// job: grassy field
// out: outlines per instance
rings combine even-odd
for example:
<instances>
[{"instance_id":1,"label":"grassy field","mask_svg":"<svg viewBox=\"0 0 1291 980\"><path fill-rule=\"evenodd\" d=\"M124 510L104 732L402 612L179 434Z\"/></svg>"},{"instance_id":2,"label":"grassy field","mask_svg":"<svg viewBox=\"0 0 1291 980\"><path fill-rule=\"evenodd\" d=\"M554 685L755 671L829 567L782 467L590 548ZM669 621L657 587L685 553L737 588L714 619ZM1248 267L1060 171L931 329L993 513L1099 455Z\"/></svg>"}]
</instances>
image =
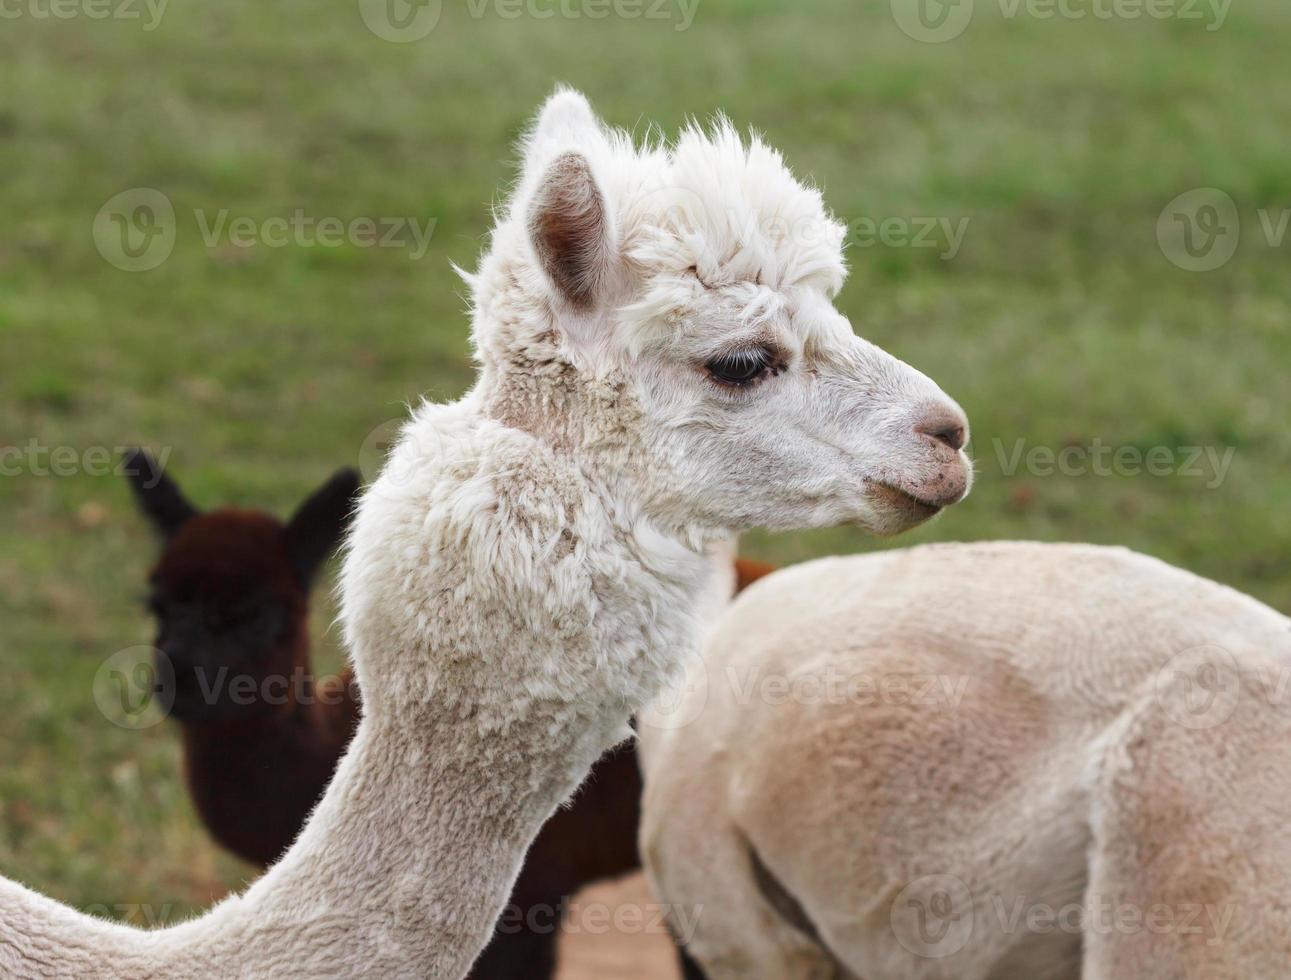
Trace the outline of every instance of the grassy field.
<instances>
[{"instance_id":1,"label":"grassy field","mask_svg":"<svg viewBox=\"0 0 1291 980\"><path fill-rule=\"evenodd\" d=\"M664 17L591 16L602 8L570 2L556 17L508 16L509 5L450 4L424 39L394 44L366 28L359 3L173 3L150 31L148 19L46 18L44 0L23 0L0 25L0 440L12 448L0 485L0 870L62 899L141 920L134 904L170 917L206 903L253 873L210 845L186 802L171 726L131 732L108 723L92 699L95 672L115 651L148 641L151 627L138 600L154 547L122 484L82 454L137 443L174 450L169 463L200 504L239 502L285 511L335 467L360 463L367 436L416 397L453 398L471 379L463 298L449 261L471 266L511 167L511 140L557 80L583 87L610 122L637 129L719 111L762 129L853 227L852 276L840 302L859 332L934 376L970 413L980 479L972 498L917 535L880 545L851 530L747 540L747 552L780 561L936 540L1012 537L1125 543L1227 583L1291 612L1291 233L1277 245L1279 217L1291 204L1285 61L1291 12L1284 0L1242 0L1219 23L1182 16L1203 9L1180 1L1174 19L1044 18L1043 8L981 0L962 37L934 45L908 36L886 2L700 0L688 24L678 3L653 8ZM202 231L220 220L290 218L407 219L435 224L424 255L407 235L403 247L237 244L227 231L208 244ZM150 271L126 272L106 260L91 230L104 203L135 187L158 190L175 209L173 253ZM1192 272L1170 229L1187 230L1165 206L1184 192L1207 186L1230 195L1242 225L1235 256L1214 271ZM48 474L37 450L71 446L70 475ZM318 644L336 662L326 603L316 611ZM1133 473L1135 454L1156 450L1154 473ZM1065 472L1050 473L1046 455L1068 448ZM1205 207L1195 210L1198 232L1214 226ZM945 227L964 230L954 257Z\"/></svg>"}]
</instances>

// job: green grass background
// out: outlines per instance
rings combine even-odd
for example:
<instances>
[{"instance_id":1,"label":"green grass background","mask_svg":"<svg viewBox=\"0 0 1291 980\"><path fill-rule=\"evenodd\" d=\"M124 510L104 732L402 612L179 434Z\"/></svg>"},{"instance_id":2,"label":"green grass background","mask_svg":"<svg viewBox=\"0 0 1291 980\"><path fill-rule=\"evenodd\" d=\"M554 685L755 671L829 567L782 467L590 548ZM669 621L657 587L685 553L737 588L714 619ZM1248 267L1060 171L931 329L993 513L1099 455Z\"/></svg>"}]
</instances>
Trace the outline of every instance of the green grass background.
<instances>
[{"instance_id":1,"label":"green grass background","mask_svg":"<svg viewBox=\"0 0 1291 980\"><path fill-rule=\"evenodd\" d=\"M474 16L450 2L436 30L419 43L388 44L364 28L356 2L173 1L153 32L136 21L20 17L0 24L0 445L175 447L170 465L200 504L247 503L285 512L336 466L357 463L366 435L417 397L454 398L471 380L463 297L449 261L471 266L511 167L511 140L558 79L584 88L611 123L638 128L720 110L765 132L843 217L970 218L964 246L953 262L926 248L857 247L841 305L859 332L934 376L970 413L980 477L973 497L925 530L881 545L852 530L747 539L746 552L779 561L935 540L1013 537L1125 543L1227 583L1291 612L1290 243L1271 248L1258 232L1257 210L1291 208L1285 71L1291 12L1284 0L1241 0L1218 31L1194 21L1004 18L994 0L981 0L968 32L949 44L920 44L898 30L887 2L848 0L702 0L689 30L672 21ZM138 597L155 547L118 478L21 474L0 479L0 870L78 906L148 904L172 916L206 903L253 873L209 844L182 791L176 734L168 724L135 733L109 725L91 698L94 673L111 653L151 637ZM438 221L429 254L412 261L406 248L206 248L191 214L227 208L232 216L410 216ZM1006 476L994 440L1038 446L1233 447L1233 468L1219 489L1190 477ZM1167 201L1196 186L1218 186L1236 199L1246 229L1238 254L1220 271L1190 274L1168 263L1155 242L1156 219ZM153 272L124 273L102 259L89 232L96 212L113 194L137 186L164 191L179 214L175 253ZM324 601L314 630L329 664L337 657Z\"/></svg>"}]
</instances>

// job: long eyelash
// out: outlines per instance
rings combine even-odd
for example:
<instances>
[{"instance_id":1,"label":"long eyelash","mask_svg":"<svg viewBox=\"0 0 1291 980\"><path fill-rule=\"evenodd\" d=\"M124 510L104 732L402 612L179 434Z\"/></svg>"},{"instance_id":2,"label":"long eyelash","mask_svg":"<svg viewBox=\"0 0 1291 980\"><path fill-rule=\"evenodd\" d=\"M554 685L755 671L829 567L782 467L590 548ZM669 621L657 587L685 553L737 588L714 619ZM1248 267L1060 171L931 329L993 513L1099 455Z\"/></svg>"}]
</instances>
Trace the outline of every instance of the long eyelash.
<instances>
[{"instance_id":1,"label":"long eyelash","mask_svg":"<svg viewBox=\"0 0 1291 980\"><path fill-rule=\"evenodd\" d=\"M730 394L747 390L758 385L769 375L778 375L785 365L776 350L764 345L738 348L714 356L705 364L706 374L710 383L720 390ZM722 377L723 373L739 374L746 373L750 375L746 380L734 380Z\"/></svg>"},{"instance_id":2,"label":"long eyelash","mask_svg":"<svg viewBox=\"0 0 1291 980\"><path fill-rule=\"evenodd\" d=\"M722 356L721 360L726 360L738 363L741 367L746 366L756 366L764 368L771 365L771 354L763 348L753 348L735 351Z\"/></svg>"}]
</instances>

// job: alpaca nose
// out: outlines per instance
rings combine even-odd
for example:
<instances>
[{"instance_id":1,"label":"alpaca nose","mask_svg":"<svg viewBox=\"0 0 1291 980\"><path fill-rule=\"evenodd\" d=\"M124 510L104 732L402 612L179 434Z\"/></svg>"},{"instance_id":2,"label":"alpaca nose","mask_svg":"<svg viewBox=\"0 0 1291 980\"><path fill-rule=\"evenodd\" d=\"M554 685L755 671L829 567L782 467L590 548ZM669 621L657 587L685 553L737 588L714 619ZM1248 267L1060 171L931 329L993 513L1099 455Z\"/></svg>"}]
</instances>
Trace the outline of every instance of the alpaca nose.
<instances>
[{"instance_id":1,"label":"alpaca nose","mask_svg":"<svg viewBox=\"0 0 1291 980\"><path fill-rule=\"evenodd\" d=\"M947 407L943 407L932 411L916 425L916 432L920 435L942 444L957 452L963 448L967 441L968 433L968 422L961 411Z\"/></svg>"}]
</instances>

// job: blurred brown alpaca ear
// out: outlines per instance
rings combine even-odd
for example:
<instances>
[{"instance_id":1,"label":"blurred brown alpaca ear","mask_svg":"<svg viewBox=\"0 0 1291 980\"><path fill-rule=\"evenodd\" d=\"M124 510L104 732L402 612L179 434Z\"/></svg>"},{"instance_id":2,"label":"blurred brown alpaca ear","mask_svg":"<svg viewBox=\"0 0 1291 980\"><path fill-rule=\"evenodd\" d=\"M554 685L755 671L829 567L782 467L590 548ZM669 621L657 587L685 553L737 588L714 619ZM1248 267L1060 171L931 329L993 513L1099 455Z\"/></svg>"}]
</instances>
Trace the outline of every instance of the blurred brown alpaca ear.
<instances>
[{"instance_id":1,"label":"blurred brown alpaca ear","mask_svg":"<svg viewBox=\"0 0 1291 980\"><path fill-rule=\"evenodd\" d=\"M140 510L163 538L169 538L199 512L184 496L176 483L163 472L160 466L149 453L141 449L132 449L126 453L123 462L123 471L129 482Z\"/></svg>"},{"instance_id":2,"label":"blurred brown alpaca ear","mask_svg":"<svg viewBox=\"0 0 1291 980\"><path fill-rule=\"evenodd\" d=\"M348 468L338 471L300 506L288 522L286 529L289 554L300 584L308 588L320 567L337 548L344 534L357 499L361 481L357 471Z\"/></svg>"},{"instance_id":3,"label":"blurred brown alpaca ear","mask_svg":"<svg viewBox=\"0 0 1291 980\"><path fill-rule=\"evenodd\" d=\"M736 557L735 561L736 581L736 593L740 592L758 580L777 570L777 566L756 560Z\"/></svg>"}]
</instances>

